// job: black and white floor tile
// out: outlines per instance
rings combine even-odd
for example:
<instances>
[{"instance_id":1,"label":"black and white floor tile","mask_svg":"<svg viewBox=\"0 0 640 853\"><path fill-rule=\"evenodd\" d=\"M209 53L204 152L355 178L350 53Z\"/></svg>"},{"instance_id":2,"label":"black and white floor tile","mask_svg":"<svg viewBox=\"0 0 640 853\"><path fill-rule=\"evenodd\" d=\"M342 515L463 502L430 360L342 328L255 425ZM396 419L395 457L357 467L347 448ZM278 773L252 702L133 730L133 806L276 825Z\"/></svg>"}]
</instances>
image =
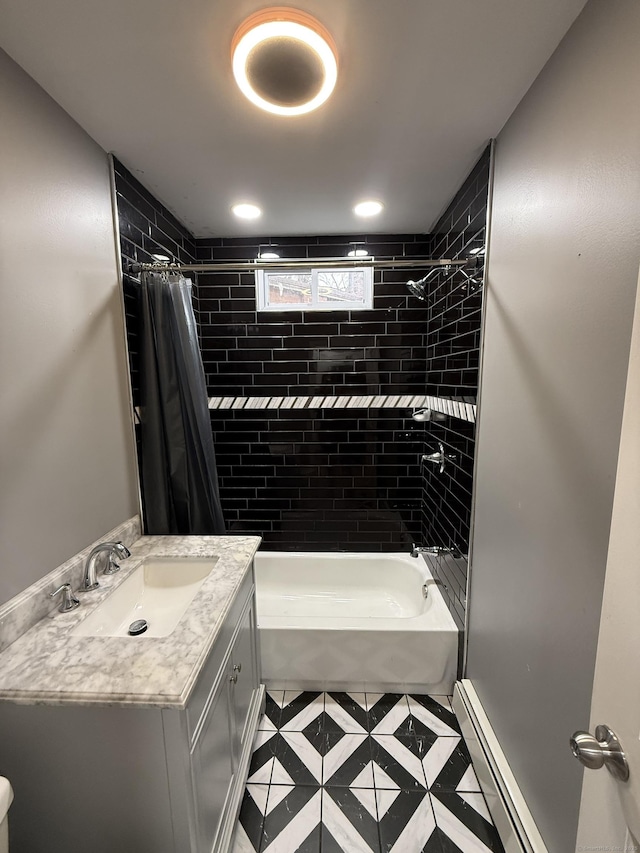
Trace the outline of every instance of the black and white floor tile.
<instances>
[{"instance_id":1,"label":"black and white floor tile","mask_svg":"<svg viewBox=\"0 0 640 853\"><path fill-rule=\"evenodd\" d=\"M266 710L256 737L248 779L232 853L489 853L504 853L489 813L448 698L419 695L277 691L268 694Z\"/></svg>"}]
</instances>

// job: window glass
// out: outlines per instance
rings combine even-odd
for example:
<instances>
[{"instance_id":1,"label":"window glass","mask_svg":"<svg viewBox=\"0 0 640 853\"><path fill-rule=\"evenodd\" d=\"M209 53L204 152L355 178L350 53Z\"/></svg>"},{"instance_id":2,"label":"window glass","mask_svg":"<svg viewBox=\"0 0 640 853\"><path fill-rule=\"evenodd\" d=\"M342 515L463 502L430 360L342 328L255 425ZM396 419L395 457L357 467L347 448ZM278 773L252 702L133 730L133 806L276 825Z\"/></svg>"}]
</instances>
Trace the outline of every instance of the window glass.
<instances>
[{"instance_id":1,"label":"window glass","mask_svg":"<svg viewBox=\"0 0 640 853\"><path fill-rule=\"evenodd\" d=\"M318 298L320 302L338 301L343 302L363 302L365 294L364 275L364 270L337 270L335 271L319 271L318 276Z\"/></svg>"},{"instance_id":2,"label":"window glass","mask_svg":"<svg viewBox=\"0 0 640 853\"><path fill-rule=\"evenodd\" d=\"M273 306L285 304L310 304L312 300L312 273L267 273L268 285L268 304Z\"/></svg>"},{"instance_id":3,"label":"window glass","mask_svg":"<svg viewBox=\"0 0 640 853\"><path fill-rule=\"evenodd\" d=\"M286 270L260 270L256 272L256 289L258 310L329 310L333 308L355 310L373 308L373 271L371 267L341 269L315 268L297 271Z\"/></svg>"}]
</instances>

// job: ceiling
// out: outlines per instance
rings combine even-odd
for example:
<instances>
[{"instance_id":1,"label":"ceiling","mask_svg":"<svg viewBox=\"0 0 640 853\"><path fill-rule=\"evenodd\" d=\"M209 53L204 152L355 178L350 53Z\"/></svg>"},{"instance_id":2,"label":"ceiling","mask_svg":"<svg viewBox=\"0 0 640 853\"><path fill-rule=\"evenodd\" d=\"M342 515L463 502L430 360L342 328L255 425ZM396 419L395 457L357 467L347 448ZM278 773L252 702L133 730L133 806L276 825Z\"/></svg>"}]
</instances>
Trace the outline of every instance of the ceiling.
<instances>
[{"instance_id":1,"label":"ceiling","mask_svg":"<svg viewBox=\"0 0 640 853\"><path fill-rule=\"evenodd\" d=\"M235 29L249 14L269 4L253 0L0 0L0 44L106 151L111 151L197 236L425 232L431 228L489 140L497 134L584 5L586 0L293 0L289 3L316 16L332 34L339 52L339 81L331 98L315 113L286 119L260 111L241 96L230 71L230 43ZM352 213L353 204L369 197L385 201L385 210L377 219L361 220ZM265 210L260 220L240 223L229 211L235 201L255 202Z\"/></svg>"}]
</instances>

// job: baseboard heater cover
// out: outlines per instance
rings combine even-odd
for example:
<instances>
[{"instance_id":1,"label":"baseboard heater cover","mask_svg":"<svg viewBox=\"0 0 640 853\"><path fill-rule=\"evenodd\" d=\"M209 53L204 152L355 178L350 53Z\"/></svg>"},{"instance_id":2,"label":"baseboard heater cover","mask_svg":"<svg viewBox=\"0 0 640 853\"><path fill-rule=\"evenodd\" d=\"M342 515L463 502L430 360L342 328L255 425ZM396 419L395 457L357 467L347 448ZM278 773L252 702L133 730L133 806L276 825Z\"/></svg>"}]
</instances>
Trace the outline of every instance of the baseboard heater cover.
<instances>
[{"instance_id":1,"label":"baseboard heater cover","mask_svg":"<svg viewBox=\"0 0 640 853\"><path fill-rule=\"evenodd\" d=\"M472 759L473 765L488 806L506 853L549 853L525 801L471 681L464 679L457 682L454 689L453 706Z\"/></svg>"}]
</instances>

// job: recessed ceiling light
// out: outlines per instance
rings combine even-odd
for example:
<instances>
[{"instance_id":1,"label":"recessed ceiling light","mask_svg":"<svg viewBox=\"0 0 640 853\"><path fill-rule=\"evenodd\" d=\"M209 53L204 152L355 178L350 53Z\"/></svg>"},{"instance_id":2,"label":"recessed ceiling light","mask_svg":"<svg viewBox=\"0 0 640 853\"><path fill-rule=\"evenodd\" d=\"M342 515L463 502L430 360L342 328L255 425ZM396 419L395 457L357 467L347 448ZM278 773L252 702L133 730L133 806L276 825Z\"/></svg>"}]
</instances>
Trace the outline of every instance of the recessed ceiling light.
<instances>
[{"instance_id":1,"label":"recessed ceiling light","mask_svg":"<svg viewBox=\"0 0 640 853\"><path fill-rule=\"evenodd\" d=\"M154 253L155 254L151 254L151 257L155 260L153 261L162 262L169 262L171 259L169 255L164 254Z\"/></svg>"},{"instance_id":2,"label":"recessed ceiling light","mask_svg":"<svg viewBox=\"0 0 640 853\"><path fill-rule=\"evenodd\" d=\"M262 212L260 208L257 205L249 203L237 203L232 206L232 211L237 218L248 219L255 219L261 216Z\"/></svg>"},{"instance_id":3,"label":"recessed ceiling light","mask_svg":"<svg viewBox=\"0 0 640 853\"><path fill-rule=\"evenodd\" d=\"M274 252L263 252L258 254L258 258L261 260L270 260L279 259L280 255Z\"/></svg>"},{"instance_id":4,"label":"recessed ceiling light","mask_svg":"<svg viewBox=\"0 0 640 853\"><path fill-rule=\"evenodd\" d=\"M329 98L337 82L337 53L332 38L320 22L307 13L285 7L273 7L258 12L246 19L236 32L232 41L232 66L235 79L241 91L254 104L264 110L283 116L301 115L315 110Z\"/></svg>"},{"instance_id":5,"label":"recessed ceiling light","mask_svg":"<svg viewBox=\"0 0 640 853\"><path fill-rule=\"evenodd\" d=\"M369 255L369 252L365 249L355 249L348 252L348 257L365 257Z\"/></svg>"},{"instance_id":6,"label":"recessed ceiling light","mask_svg":"<svg viewBox=\"0 0 640 853\"><path fill-rule=\"evenodd\" d=\"M382 211L384 206L381 202L374 200L366 200L355 205L353 209L355 214L362 217L369 217L377 215Z\"/></svg>"}]
</instances>

